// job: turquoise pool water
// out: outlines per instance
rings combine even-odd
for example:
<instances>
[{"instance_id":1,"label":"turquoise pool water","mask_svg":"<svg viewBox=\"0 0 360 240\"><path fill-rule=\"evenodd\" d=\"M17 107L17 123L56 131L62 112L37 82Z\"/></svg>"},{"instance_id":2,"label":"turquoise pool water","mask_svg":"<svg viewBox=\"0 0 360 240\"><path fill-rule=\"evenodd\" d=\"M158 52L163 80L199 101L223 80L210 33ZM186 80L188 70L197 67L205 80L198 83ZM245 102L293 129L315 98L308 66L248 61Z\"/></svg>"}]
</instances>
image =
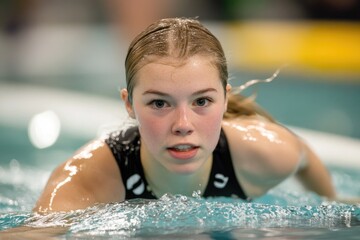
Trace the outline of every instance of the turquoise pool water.
<instances>
[{"instance_id":1,"label":"turquoise pool water","mask_svg":"<svg viewBox=\"0 0 360 240\"><path fill-rule=\"evenodd\" d=\"M59 235L59 239L120 239L124 238L143 239L282 239L357 239L360 233L360 205L341 204L334 202L328 202L316 195L302 190L295 181L291 180L272 190L266 195L249 204L240 200L226 198L200 199L196 195L192 198L181 196L166 195L157 201L139 200L97 206L69 213L54 214L43 217L31 214L31 209L48 177L52 168L85 142L85 139L65 135L61 135L57 143L48 149L36 150L29 142L26 129L0 127L1 134L0 139L1 146L0 173L0 229L2 230L26 224L35 227L48 227L65 226L69 228L65 234ZM329 166L336 187L339 193L344 196L360 196L360 176L357 169L334 166Z\"/></svg>"}]
</instances>

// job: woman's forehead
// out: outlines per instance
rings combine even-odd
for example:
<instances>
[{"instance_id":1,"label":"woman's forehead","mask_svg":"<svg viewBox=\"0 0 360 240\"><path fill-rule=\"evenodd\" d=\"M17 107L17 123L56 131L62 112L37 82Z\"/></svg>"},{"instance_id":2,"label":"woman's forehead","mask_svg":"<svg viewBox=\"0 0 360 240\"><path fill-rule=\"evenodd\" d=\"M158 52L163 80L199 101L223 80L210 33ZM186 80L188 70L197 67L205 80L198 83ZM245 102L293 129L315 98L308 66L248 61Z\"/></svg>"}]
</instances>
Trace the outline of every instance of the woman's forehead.
<instances>
[{"instance_id":1,"label":"woman's forehead","mask_svg":"<svg viewBox=\"0 0 360 240\"><path fill-rule=\"evenodd\" d=\"M166 73L187 75L188 76L197 76L201 78L202 75L206 75L206 77L214 76L212 78L218 78L219 74L217 69L212 62L210 58L202 56L193 56L185 59L181 59L170 57L165 57L154 59L141 67L138 72L138 78L146 78L150 75L155 76L159 78Z\"/></svg>"},{"instance_id":2,"label":"woman's forehead","mask_svg":"<svg viewBox=\"0 0 360 240\"><path fill-rule=\"evenodd\" d=\"M160 90L164 92L173 92L174 90L179 93L185 89L190 90L199 91L205 89L212 88L221 91L222 85L218 70L211 64L209 59L200 57L193 57L184 62L182 60L180 65L173 61L175 59L163 59L145 65L138 73L136 79L136 83L133 90L137 89L141 92L146 92L150 89L155 90Z\"/></svg>"}]
</instances>

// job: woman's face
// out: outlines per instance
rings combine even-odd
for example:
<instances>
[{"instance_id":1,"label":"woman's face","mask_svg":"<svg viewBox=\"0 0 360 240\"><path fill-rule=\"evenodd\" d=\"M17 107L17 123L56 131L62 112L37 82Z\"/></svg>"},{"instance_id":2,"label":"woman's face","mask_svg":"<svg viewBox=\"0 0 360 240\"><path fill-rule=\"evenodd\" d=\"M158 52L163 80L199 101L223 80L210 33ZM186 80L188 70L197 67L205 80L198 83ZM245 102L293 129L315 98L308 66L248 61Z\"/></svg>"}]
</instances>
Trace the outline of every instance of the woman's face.
<instances>
[{"instance_id":1,"label":"woman's face","mask_svg":"<svg viewBox=\"0 0 360 240\"><path fill-rule=\"evenodd\" d=\"M208 57L200 56L193 56L181 64L175 58L161 58L142 67L137 73L135 86L133 90L133 97L132 106L128 101L126 105L130 115L137 119L142 141L142 161L155 161L163 166L169 171L182 174L188 174L196 172L210 157L219 139L223 114L226 109L226 100L223 87L217 69L211 63ZM126 92L123 98L127 102Z\"/></svg>"}]
</instances>

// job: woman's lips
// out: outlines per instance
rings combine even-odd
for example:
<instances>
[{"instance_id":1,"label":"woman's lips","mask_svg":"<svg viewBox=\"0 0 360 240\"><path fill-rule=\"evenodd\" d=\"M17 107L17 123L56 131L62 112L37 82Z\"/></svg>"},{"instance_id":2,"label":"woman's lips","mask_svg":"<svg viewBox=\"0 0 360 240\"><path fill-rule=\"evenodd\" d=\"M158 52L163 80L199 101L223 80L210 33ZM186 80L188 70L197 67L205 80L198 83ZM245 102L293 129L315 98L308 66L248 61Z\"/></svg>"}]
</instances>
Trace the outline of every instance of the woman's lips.
<instances>
[{"instance_id":1,"label":"woman's lips","mask_svg":"<svg viewBox=\"0 0 360 240\"><path fill-rule=\"evenodd\" d=\"M190 159L196 156L196 155L198 151L199 147L191 145L187 145L181 144L183 145L177 145L173 147L168 148L168 151L170 155L174 158L179 159Z\"/></svg>"}]
</instances>

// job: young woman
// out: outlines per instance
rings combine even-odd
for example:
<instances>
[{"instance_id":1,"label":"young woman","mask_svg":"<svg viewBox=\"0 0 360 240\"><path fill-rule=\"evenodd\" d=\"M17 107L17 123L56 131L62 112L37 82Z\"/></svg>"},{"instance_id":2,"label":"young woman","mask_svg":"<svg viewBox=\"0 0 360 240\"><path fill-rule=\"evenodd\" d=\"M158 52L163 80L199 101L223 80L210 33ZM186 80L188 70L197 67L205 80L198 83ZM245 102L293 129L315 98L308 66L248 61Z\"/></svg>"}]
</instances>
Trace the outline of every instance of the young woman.
<instances>
[{"instance_id":1,"label":"young woman","mask_svg":"<svg viewBox=\"0 0 360 240\"><path fill-rule=\"evenodd\" d=\"M134 39L129 48L125 64L127 88L120 92L130 117L136 120L136 126L110 134L107 138L96 140L90 143L54 171L36 205L33 211L40 212L66 211L85 208L98 203L118 202L133 198L158 198L166 193L191 196L195 191L204 197L217 196L238 197L244 199L251 199L262 195L291 175L296 174L305 186L319 194L331 198L336 197L329 174L318 158L301 139L277 123L253 102L239 95L234 95L228 82L228 74L225 56L220 43L213 34L196 20L175 18L161 20L151 25Z\"/></svg>"}]
</instances>

